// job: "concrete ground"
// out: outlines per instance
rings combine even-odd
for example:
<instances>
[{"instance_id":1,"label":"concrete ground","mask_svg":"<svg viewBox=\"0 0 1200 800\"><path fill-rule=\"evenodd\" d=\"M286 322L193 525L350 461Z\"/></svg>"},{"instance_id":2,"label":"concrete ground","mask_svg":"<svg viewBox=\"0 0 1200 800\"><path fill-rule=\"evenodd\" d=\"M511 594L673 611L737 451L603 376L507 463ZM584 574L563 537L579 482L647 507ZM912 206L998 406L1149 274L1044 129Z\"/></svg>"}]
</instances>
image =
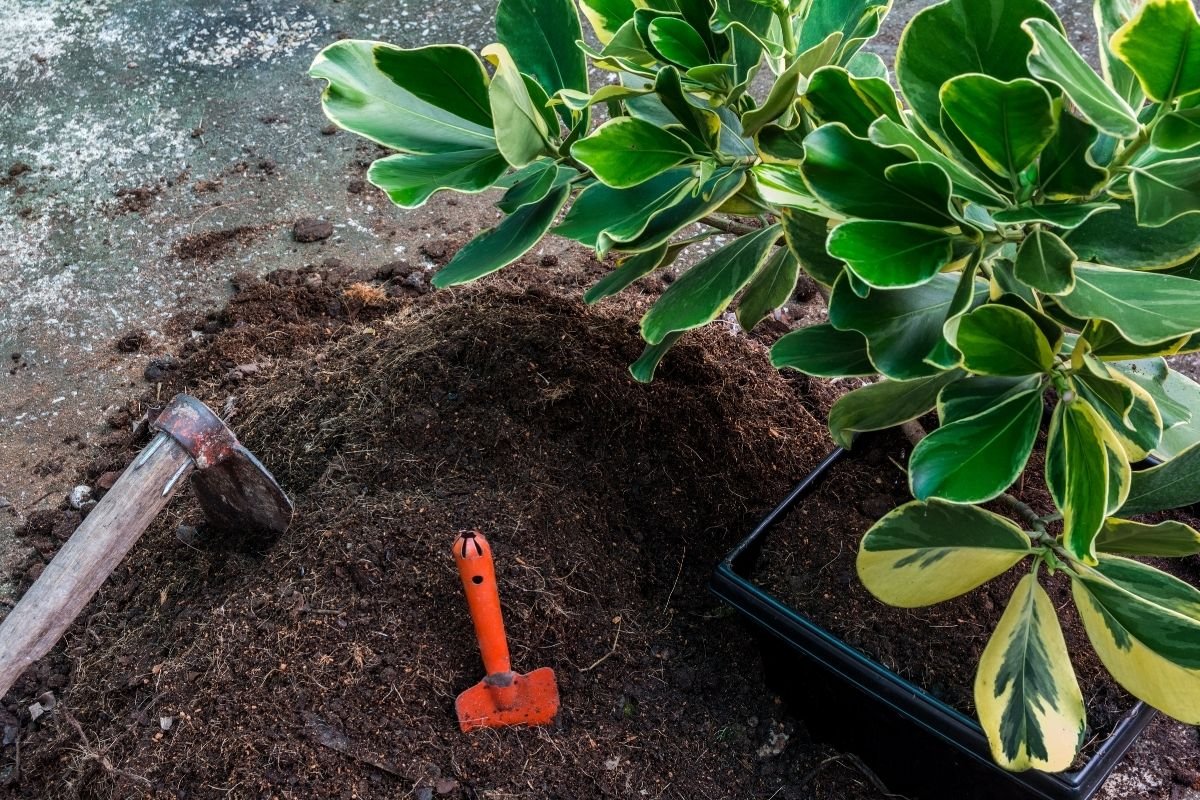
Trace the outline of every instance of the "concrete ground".
<instances>
[{"instance_id":1,"label":"concrete ground","mask_svg":"<svg viewBox=\"0 0 1200 800\"><path fill-rule=\"evenodd\" d=\"M105 409L132 396L150 358L166 351L169 322L180 313L219 307L236 272L302 267L332 256L364 267L404 258L418 264L430 239L472 232L498 217L483 198L465 198L452 208L440 199L413 213L394 210L382 195L358 181L377 150L346 134L327 135L318 101L319 85L305 75L314 53L339 36L381 39L408 46L452 40L478 49L491 41L493 0L468 3L362 0L243 0L140 0L0 0L0 368L0 601L12 600L13 586L4 579L22 552L10 533L28 512L61 502L86 451L104 434ZM315 216L332 222L335 234L322 244L296 244L290 236L295 219ZM878 48L889 59L902 23L928 0L899 0ZM1088 44L1090 2L1056 2L1068 25ZM1170 776L1150 770L1123 773L1112 786L1157 790ZM125 353L113 346L119 337L138 328L148 335L141 352ZM215 252L211 235L219 231L238 233ZM433 220L438 233L415 230Z\"/></svg>"}]
</instances>

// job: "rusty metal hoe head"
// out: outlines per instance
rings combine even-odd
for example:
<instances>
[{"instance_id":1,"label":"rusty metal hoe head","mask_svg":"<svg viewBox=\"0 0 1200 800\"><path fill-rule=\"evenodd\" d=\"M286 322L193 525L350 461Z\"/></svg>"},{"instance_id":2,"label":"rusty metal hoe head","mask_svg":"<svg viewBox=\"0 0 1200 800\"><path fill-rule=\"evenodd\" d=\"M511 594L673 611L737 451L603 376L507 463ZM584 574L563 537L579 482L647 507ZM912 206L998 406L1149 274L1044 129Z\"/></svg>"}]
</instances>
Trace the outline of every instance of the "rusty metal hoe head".
<instances>
[{"instance_id":1,"label":"rusty metal hoe head","mask_svg":"<svg viewBox=\"0 0 1200 800\"><path fill-rule=\"evenodd\" d=\"M153 429L169 436L189 453L194 462L193 489L210 524L220 530L274 537L283 533L289 526L293 511L292 503L266 468L237 439L231 430L202 402L186 394L176 396L153 423Z\"/></svg>"}]
</instances>

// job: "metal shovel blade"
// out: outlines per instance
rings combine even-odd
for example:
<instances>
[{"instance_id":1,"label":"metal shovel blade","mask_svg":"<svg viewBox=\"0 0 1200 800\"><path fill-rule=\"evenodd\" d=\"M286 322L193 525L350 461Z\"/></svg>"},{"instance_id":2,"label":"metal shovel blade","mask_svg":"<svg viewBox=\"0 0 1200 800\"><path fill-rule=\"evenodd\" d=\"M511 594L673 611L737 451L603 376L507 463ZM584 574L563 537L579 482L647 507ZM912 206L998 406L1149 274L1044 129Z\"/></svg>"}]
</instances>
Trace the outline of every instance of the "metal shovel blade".
<instances>
[{"instance_id":1,"label":"metal shovel blade","mask_svg":"<svg viewBox=\"0 0 1200 800\"><path fill-rule=\"evenodd\" d=\"M456 708L461 730L466 732L479 728L492 728L519 725L537 726L550 724L558 713L559 697L553 669L544 666L527 674L512 674L512 685L503 687L493 684L493 675L461 693L456 700Z\"/></svg>"}]
</instances>

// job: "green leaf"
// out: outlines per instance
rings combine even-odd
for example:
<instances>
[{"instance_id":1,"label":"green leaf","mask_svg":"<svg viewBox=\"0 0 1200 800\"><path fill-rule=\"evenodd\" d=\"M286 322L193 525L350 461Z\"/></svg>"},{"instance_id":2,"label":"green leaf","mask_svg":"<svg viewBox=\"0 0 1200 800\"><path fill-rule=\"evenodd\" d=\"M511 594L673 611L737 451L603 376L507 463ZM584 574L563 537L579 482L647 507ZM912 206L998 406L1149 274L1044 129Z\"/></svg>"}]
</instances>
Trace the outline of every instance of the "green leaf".
<instances>
[{"instance_id":1,"label":"green leaf","mask_svg":"<svg viewBox=\"0 0 1200 800\"><path fill-rule=\"evenodd\" d=\"M1034 46L1028 58L1028 68L1033 77L1057 84L1072 101L1082 115L1102 131L1118 138L1133 138L1140 132L1140 126L1135 112L1117 92L1097 75L1082 57L1056 28L1043 20L1032 18L1021 25L1033 40Z\"/></svg>"},{"instance_id":2,"label":"green leaf","mask_svg":"<svg viewBox=\"0 0 1200 800\"><path fill-rule=\"evenodd\" d=\"M982 503L1001 495L1024 470L1038 433L1042 411L1042 391L1039 387L1017 395L979 414L944 425L921 440L915 448L909 461L909 479L912 495L920 501L934 497L954 503Z\"/></svg>"},{"instance_id":3,"label":"green leaf","mask_svg":"<svg viewBox=\"0 0 1200 800\"><path fill-rule=\"evenodd\" d=\"M753 165L751 172L760 197L769 204L780 207L797 209L812 214L822 214L825 208L813 195L795 166L767 163Z\"/></svg>"},{"instance_id":4,"label":"green leaf","mask_svg":"<svg viewBox=\"0 0 1200 800\"><path fill-rule=\"evenodd\" d=\"M1098 202L1079 204L1070 203L1054 204L1044 204L997 211L992 215L995 221L1002 224L1020 224L1038 222L1060 228L1071 229L1081 226L1095 215L1118 210L1119 206L1113 203ZM1109 218L1106 213L1105 219Z\"/></svg>"},{"instance_id":5,"label":"green leaf","mask_svg":"<svg viewBox=\"0 0 1200 800\"><path fill-rule=\"evenodd\" d=\"M1200 412L1200 385L1168 367L1163 358L1149 358L1141 360L1124 362L1113 365L1114 370L1144 389L1160 412L1164 429L1185 426Z\"/></svg>"},{"instance_id":6,"label":"green leaf","mask_svg":"<svg viewBox=\"0 0 1200 800\"><path fill-rule=\"evenodd\" d=\"M973 506L961 506L935 500L928 502L911 502L894 509L875 523L862 539L857 559L857 572L864 585L875 597L892 606L911 608L932 605L961 595L1004 573L1031 553L1031 544L1027 535L1007 519Z\"/></svg>"},{"instance_id":7,"label":"green leaf","mask_svg":"<svg viewBox=\"0 0 1200 800\"><path fill-rule=\"evenodd\" d=\"M487 96L488 78L478 58L465 47L442 45L406 50L382 43L359 40L341 40L319 52L308 72L313 77L329 81L321 97L325 114L340 126L387 147L409 153L427 154L474 150L487 150L496 148Z\"/></svg>"},{"instance_id":8,"label":"green leaf","mask_svg":"<svg viewBox=\"0 0 1200 800\"><path fill-rule=\"evenodd\" d=\"M633 283L658 269L667 256L668 246L664 244L651 250L633 255L621 261L618 266L590 287L584 294L584 303L591 305L618 293Z\"/></svg>"},{"instance_id":9,"label":"green leaf","mask_svg":"<svg viewBox=\"0 0 1200 800\"><path fill-rule=\"evenodd\" d=\"M1188 149L1200 142L1200 108L1195 106L1164 115L1154 127L1151 142L1154 148L1166 151L1179 151Z\"/></svg>"},{"instance_id":10,"label":"green leaf","mask_svg":"<svg viewBox=\"0 0 1200 800\"><path fill-rule=\"evenodd\" d=\"M627 188L644 182L695 156L690 147L682 139L652 124L633 117L619 117L604 124L572 146L571 153L576 159L591 169L600 181L614 188Z\"/></svg>"},{"instance_id":11,"label":"green leaf","mask_svg":"<svg viewBox=\"0 0 1200 800\"><path fill-rule=\"evenodd\" d=\"M685 195L672 204L653 214L638 237L630 241L621 243L618 248L623 251L638 252L653 248L668 240L682 229L716 210L741 189L747 179L745 169L719 170L693 192Z\"/></svg>"},{"instance_id":12,"label":"green leaf","mask_svg":"<svg viewBox=\"0 0 1200 800\"><path fill-rule=\"evenodd\" d=\"M650 43L668 60L687 68L708 64L711 59L704 41L698 32L682 19L670 17L660 17L651 22L649 28Z\"/></svg>"},{"instance_id":13,"label":"green leaf","mask_svg":"<svg viewBox=\"0 0 1200 800\"><path fill-rule=\"evenodd\" d=\"M1182 522L1170 520L1153 525L1111 517L1106 520L1096 542L1097 550L1106 553L1142 556L1179 557L1200 554L1200 533Z\"/></svg>"},{"instance_id":14,"label":"green leaf","mask_svg":"<svg viewBox=\"0 0 1200 800\"><path fill-rule=\"evenodd\" d=\"M952 0L926 8L915 15L905 30L897 50L896 69L898 82L908 103L927 130L937 134L941 129L939 91L947 81L967 73L983 73L1001 81L1030 77L1025 63L1033 44L1021 27L1022 22L1031 18L1043 19L1061 31L1061 25L1053 11L1040 0Z\"/></svg>"},{"instance_id":15,"label":"green leaf","mask_svg":"<svg viewBox=\"0 0 1200 800\"><path fill-rule=\"evenodd\" d=\"M587 67L584 55L574 44L583 37L578 16L573 0L500 0L496 13L496 28L498 41L505 45L522 72L532 76L550 97L562 89L588 91Z\"/></svg>"},{"instance_id":16,"label":"green leaf","mask_svg":"<svg viewBox=\"0 0 1200 800\"><path fill-rule=\"evenodd\" d=\"M804 140L803 177L815 196L831 208L854 217L902 221L939 226L952 222L948 209L950 190L949 177L935 164L909 162L900 154L855 136L841 123L833 123L819 127Z\"/></svg>"},{"instance_id":17,"label":"green leaf","mask_svg":"<svg viewBox=\"0 0 1200 800\"><path fill-rule=\"evenodd\" d=\"M937 410L940 424L944 426L985 412L1015 396L1040 387L1039 377L1033 376L1009 377L975 376L962 379L945 387L938 397Z\"/></svg>"},{"instance_id":18,"label":"green leaf","mask_svg":"<svg viewBox=\"0 0 1200 800\"><path fill-rule=\"evenodd\" d=\"M1038 770L1056 772L1070 768L1086 733L1085 706L1053 603L1032 572L1021 579L980 659L974 687L976 709L995 762L1008 771Z\"/></svg>"},{"instance_id":19,"label":"green leaf","mask_svg":"<svg viewBox=\"0 0 1200 800\"><path fill-rule=\"evenodd\" d=\"M496 141L500 151L512 166L521 167L533 162L538 156L548 152L549 131L541 109L534 104L528 88L506 48L501 44L490 44L481 51L483 56L497 68L487 91L495 125Z\"/></svg>"},{"instance_id":20,"label":"green leaf","mask_svg":"<svg viewBox=\"0 0 1200 800\"><path fill-rule=\"evenodd\" d=\"M691 134L711 149L715 149L720 139L721 127L721 120L715 112L701 105L690 95L684 92L678 72L673 67L665 67L659 71L653 87L658 99L669 114Z\"/></svg>"},{"instance_id":21,"label":"green leaf","mask_svg":"<svg viewBox=\"0 0 1200 800\"><path fill-rule=\"evenodd\" d=\"M1021 78L1006 82L981 74L967 74L951 79L942 88L940 98L946 113L971 144L988 167L996 173L1015 179L1034 162L1056 133L1057 125L1051 97L1044 87L1032 80Z\"/></svg>"},{"instance_id":22,"label":"green leaf","mask_svg":"<svg viewBox=\"0 0 1200 800\"><path fill-rule=\"evenodd\" d=\"M1141 226L1137 221L1133 204L1119 206L1119 210L1092 218L1068 234L1065 239L1081 260L1130 269L1164 269L1182 264L1200 254L1200 215L1186 215L1162 227L1150 228Z\"/></svg>"},{"instance_id":23,"label":"green leaf","mask_svg":"<svg viewBox=\"0 0 1200 800\"><path fill-rule=\"evenodd\" d=\"M1004 305L986 304L959 319L955 344L962 353L964 368L976 374L1016 377L1047 372L1053 367L1054 359L1049 342L1033 320L1020 311Z\"/></svg>"},{"instance_id":24,"label":"green leaf","mask_svg":"<svg viewBox=\"0 0 1200 800\"><path fill-rule=\"evenodd\" d=\"M944 340L943 325L953 305L960 278L958 274L941 273L921 286L905 289L872 291L869 298L857 297L845 276L833 286L829 307L829 318L833 325L842 330L857 330L867 338L871 359L880 373L900 381L927 376L940 370L925 361ZM986 296L986 284L972 279L970 303L975 304L983 301Z\"/></svg>"},{"instance_id":25,"label":"green leaf","mask_svg":"<svg viewBox=\"0 0 1200 800\"><path fill-rule=\"evenodd\" d=\"M1094 126L1062 111L1058 116L1058 130L1039 158L1038 178L1043 195L1048 199L1069 201L1096 195L1109 178L1108 173L1094 164L1090 154L1100 134Z\"/></svg>"},{"instance_id":26,"label":"green leaf","mask_svg":"<svg viewBox=\"0 0 1200 800\"><path fill-rule=\"evenodd\" d=\"M683 331L670 333L660 342L656 344L649 344L645 347L642 355L630 366L629 370L634 379L641 383L652 383L656 369L667 352L679 339L683 335Z\"/></svg>"},{"instance_id":27,"label":"green leaf","mask_svg":"<svg viewBox=\"0 0 1200 800\"><path fill-rule=\"evenodd\" d=\"M606 46L622 25L632 20L635 9L634 0L579 0L582 12L588 20L600 42Z\"/></svg>"},{"instance_id":28,"label":"green leaf","mask_svg":"<svg viewBox=\"0 0 1200 800\"><path fill-rule=\"evenodd\" d=\"M508 168L508 164L495 148L428 154L400 154L377 160L371 165L367 175L368 181L386 192L394 204L404 208L420 207L435 192L446 188L465 193L476 193L489 188Z\"/></svg>"},{"instance_id":29,"label":"green leaf","mask_svg":"<svg viewBox=\"0 0 1200 800\"><path fill-rule=\"evenodd\" d=\"M641 320L641 331L644 339L651 344L660 343L668 333L701 327L717 318L755 274L783 232L775 225L737 239L703 259L670 285Z\"/></svg>"},{"instance_id":30,"label":"green leaf","mask_svg":"<svg viewBox=\"0 0 1200 800\"><path fill-rule=\"evenodd\" d=\"M511 186L501 200L496 204L497 208L506 214L511 214L522 206L539 201L546 196L558 178L559 170L557 165L552 162L536 162L532 166L533 170Z\"/></svg>"},{"instance_id":31,"label":"green leaf","mask_svg":"<svg viewBox=\"0 0 1200 800\"><path fill-rule=\"evenodd\" d=\"M1120 511L1123 515L1134 516L1191 505L1200 502L1200 445L1194 445L1164 463L1149 469L1133 472L1130 493Z\"/></svg>"},{"instance_id":32,"label":"green leaf","mask_svg":"<svg viewBox=\"0 0 1200 800\"><path fill-rule=\"evenodd\" d=\"M871 141L880 146L900 149L916 160L934 164L942 169L950 178L955 195L988 206L1001 206L1007 204L999 192L983 177L977 174L968 166L946 155L908 128L888 118L879 118L871 125L869 134Z\"/></svg>"},{"instance_id":33,"label":"green leaf","mask_svg":"<svg viewBox=\"0 0 1200 800\"><path fill-rule=\"evenodd\" d=\"M1130 185L1133 193L1138 223L1147 227L1159 227L1183 216L1200 212L1200 158L1188 158L1163 161L1145 166L1131 165ZM1200 48L1200 38L1196 44Z\"/></svg>"},{"instance_id":34,"label":"green leaf","mask_svg":"<svg viewBox=\"0 0 1200 800\"><path fill-rule=\"evenodd\" d=\"M810 76L807 89L803 96L803 104L810 114L822 123L842 122L856 136L867 138L872 123L881 117L886 117L898 123L902 122L902 114L894 91L888 82L881 78L856 78L843 68L835 66L828 66L820 68Z\"/></svg>"},{"instance_id":35,"label":"green leaf","mask_svg":"<svg viewBox=\"0 0 1200 800\"><path fill-rule=\"evenodd\" d=\"M1141 461L1158 446L1163 428L1161 416L1146 390L1115 372L1107 372L1105 378L1084 370L1075 377L1075 386L1080 394L1105 420L1120 444L1128 460Z\"/></svg>"},{"instance_id":36,"label":"green leaf","mask_svg":"<svg viewBox=\"0 0 1200 800\"><path fill-rule=\"evenodd\" d=\"M1060 399L1052 418L1047 441L1046 482L1056 505L1063 515L1063 539L1065 548L1076 558L1087 563L1095 564L1095 539L1106 517L1108 488L1110 484L1109 467L1101 421L1087 403L1078 399L1067 401Z\"/></svg>"},{"instance_id":37,"label":"green leaf","mask_svg":"<svg viewBox=\"0 0 1200 800\"><path fill-rule=\"evenodd\" d=\"M1115 57L1110 44L1113 34L1134 16L1136 0L1094 0L1093 15L1099 43L1100 59L1103 74L1107 83L1113 86L1132 109L1140 109L1146 98L1136 77L1127 65Z\"/></svg>"},{"instance_id":38,"label":"green leaf","mask_svg":"<svg viewBox=\"0 0 1200 800\"><path fill-rule=\"evenodd\" d=\"M545 234L569 196L569 186L563 185L553 189L539 202L523 206L500 222L496 227L478 235L459 251L447 265L434 276L431 283L437 288L444 288L470 282L510 264L528 252Z\"/></svg>"},{"instance_id":39,"label":"green leaf","mask_svg":"<svg viewBox=\"0 0 1200 800\"><path fill-rule=\"evenodd\" d=\"M900 288L916 286L928 281L950 263L953 257L953 236L942 229L907 223L867 220L853 220L841 224L831 232L827 247L830 254L845 261L853 273L870 286L881 288Z\"/></svg>"},{"instance_id":40,"label":"green leaf","mask_svg":"<svg viewBox=\"0 0 1200 800\"><path fill-rule=\"evenodd\" d=\"M763 127L790 112L797 99L801 76L800 63L796 62L777 78L762 105L742 115L742 125L744 136L755 136Z\"/></svg>"},{"instance_id":41,"label":"green leaf","mask_svg":"<svg viewBox=\"0 0 1200 800\"><path fill-rule=\"evenodd\" d=\"M1103 556L1095 569L1081 568L1072 580L1072 593L1086 632L1101 661L1119 684L1139 699L1173 717L1189 724L1200 724L1200 592L1183 582L1149 566L1115 556Z\"/></svg>"},{"instance_id":42,"label":"green leaf","mask_svg":"<svg viewBox=\"0 0 1200 800\"><path fill-rule=\"evenodd\" d=\"M739 324L745 330L749 331L775 309L781 307L789 300L796 285L799 273L799 262L785 246L776 249L767 262L752 279L739 301L736 313Z\"/></svg>"},{"instance_id":43,"label":"green leaf","mask_svg":"<svg viewBox=\"0 0 1200 800\"><path fill-rule=\"evenodd\" d=\"M1076 259L1074 253L1058 236L1039 228L1030 233L1020 245L1015 263L1015 274L1018 280L1043 293L1055 295L1068 293L1073 290L1075 283L1073 268Z\"/></svg>"},{"instance_id":44,"label":"green leaf","mask_svg":"<svg viewBox=\"0 0 1200 800\"><path fill-rule=\"evenodd\" d=\"M952 370L909 381L884 380L853 390L836 400L829 413L828 422L832 438L841 447L850 448L856 433L887 429L919 417L935 407L938 395L942 388L962 377L961 371Z\"/></svg>"},{"instance_id":45,"label":"green leaf","mask_svg":"<svg viewBox=\"0 0 1200 800\"><path fill-rule=\"evenodd\" d=\"M1136 75L1146 95L1158 102L1164 103L1200 90L1200 22L1189 0L1146 0L1137 16L1116 31L1110 43L1111 49Z\"/></svg>"},{"instance_id":46,"label":"green leaf","mask_svg":"<svg viewBox=\"0 0 1200 800\"><path fill-rule=\"evenodd\" d=\"M1076 285L1072 292L1057 298L1057 302L1069 313L1080 318L1099 318L1111 323L1131 342L1138 344L1152 344L1187 335L1200 330L1200 282L1181 277L1151 272L1138 272L1080 263L1075 266Z\"/></svg>"},{"instance_id":47,"label":"green leaf","mask_svg":"<svg viewBox=\"0 0 1200 800\"><path fill-rule=\"evenodd\" d=\"M781 337L771 348L770 355L772 365L780 369L790 368L806 374L821 377L852 377L873 375L875 371L867 355L866 341L860 333L853 331L841 331L826 323L822 323L795 330Z\"/></svg>"},{"instance_id":48,"label":"green leaf","mask_svg":"<svg viewBox=\"0 0 1200 800\"><path fill-rule=\"evenodd\" d=\"M689 167L670 170L636 186L626 189L615 189L598 182L593 184L580 193L562 222L555 230L556 234L591 246L603 255L615 244L632 241L642 234L654 214L672 206L690 196L698 184Z\"/></svg>"},{"instance_id":49,"label":"green leaf","mask_svg":"<svg viewBox=\"0 0 1200 800\"><path fill-rule=\"evenodd\" d=\"M798 50L802 52L825 40L836 32L849 50L855 42L874 35L891 5L887 0L816 0L811 3L798 35ZM853 55L853 50L847 53L844 48L843 59Z\"/></svg>"},{"instance_id":50,"label":"green leaf","mask_svg":"<svg viewBox=\"0 0 1200 800\"><path fill-rule=\"evenodd\" d=\"M780 215L788 248L796 256L805 272L825 286L832 286L844 270L842 262L828 255L826 247L828 229L825 219L817 215L793 208L783 208Z\"/></svg>"}]
</instances>

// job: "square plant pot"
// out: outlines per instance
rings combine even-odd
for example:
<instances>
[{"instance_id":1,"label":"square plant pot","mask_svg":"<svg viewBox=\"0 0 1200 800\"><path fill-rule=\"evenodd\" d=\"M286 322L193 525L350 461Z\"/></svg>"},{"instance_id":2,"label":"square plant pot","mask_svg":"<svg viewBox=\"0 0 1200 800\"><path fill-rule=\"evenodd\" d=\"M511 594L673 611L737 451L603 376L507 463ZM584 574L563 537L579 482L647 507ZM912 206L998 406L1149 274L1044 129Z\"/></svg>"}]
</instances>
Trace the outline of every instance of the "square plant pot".
<instances>
[{"instance_id":1,"label":"square plant pot","mask_svg":"<svg viewBox=\"0 0 1200 800\"><path fill-rule=\"evenodd\" d=\"M1091 799L1156 712L1138 701L1124 716L1081 769L1065 773L1009 772L993 763L984 732L976 721L856 650L749 579L765 540L790 510L819 488L823 476L846 454L840 448L827 457L721 561L710 582L710 590L747 619L761 644L768 682L819 737L862 757L890 789L925 800L945 798L1071 800Z\"/></svg>"}]
</instances>

